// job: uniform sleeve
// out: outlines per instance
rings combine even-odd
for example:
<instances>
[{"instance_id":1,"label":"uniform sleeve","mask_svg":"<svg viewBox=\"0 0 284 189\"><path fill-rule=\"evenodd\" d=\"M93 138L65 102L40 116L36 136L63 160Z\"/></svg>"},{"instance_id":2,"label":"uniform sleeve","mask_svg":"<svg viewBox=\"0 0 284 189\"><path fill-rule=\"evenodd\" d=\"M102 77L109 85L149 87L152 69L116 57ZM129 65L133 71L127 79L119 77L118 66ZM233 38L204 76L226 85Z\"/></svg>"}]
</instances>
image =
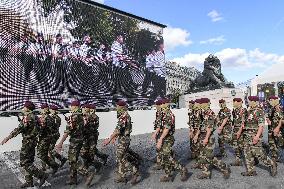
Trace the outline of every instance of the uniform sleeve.
<instances>
[{"instance_id":1,"label":"uniform sleeve","mask_svg":"<svg viewBox=\"0 0 284 189\"><path fill-rule=\"evenodd\" d=\"M10 134L12 138L13 138L20 134L22 131L21 127L23 127L19 125L19 127L16 127Z\"/></svg>"},{"instance_id":2,"label":"uniform sleeve","mask_svg":"<svg viewBox=\"0 0 284 189\"><path fill-rule=\"evenodd\" d=\"M209 115L208 119L208 123L207 128L213 129L214 131L215 127L214 129L215 125L216 117L214 113L213 112Z\"/></svg>"},{"instance_id":3,"label":"uniform sleeve","mask_svg":"<svg viewBox=\"0 0 284 189\"><path fill-rule=\"evenodd\" d=\"M167 114L165 120L164 124L164 128L171 129L173 120L174 118L171 114Z\"/></svg>"},{"instance_id":4,"label":"uniform sleeve","mask_svg":"<svg viewBox=\"0 0 284 189\"><path fill-rule=\"evenodd\" d=\"M264 112L262 110L258 110L260 111L257 111L257 115L256 115L258 119L258 124L264 124L265 122L264 116Z\"/></svg>"},{"instance_id":5,"label":"uniform sleeve","mask_svg":"<svg viewBox=\"0 0 284 189\"><path fill-rule=\"evenodd\" d=\"M65 133L67 133L69 135L71 131L71 126L74 119L72 115L71 115L68 117L69 121L67 123L66 128L64 132Z\"/></svg>"},{"instance_id":6,"label":"uniform sleeve","mask_svg":"<svg viewBox=\"0 0 284 189\"><path fill-rule=\"evenodd\" d=\"M119 117L118 120L117 125L115 129L121 134L121 132L125 127L126 119L127 118L123 115Z\"/></svg>"}]
</instances>

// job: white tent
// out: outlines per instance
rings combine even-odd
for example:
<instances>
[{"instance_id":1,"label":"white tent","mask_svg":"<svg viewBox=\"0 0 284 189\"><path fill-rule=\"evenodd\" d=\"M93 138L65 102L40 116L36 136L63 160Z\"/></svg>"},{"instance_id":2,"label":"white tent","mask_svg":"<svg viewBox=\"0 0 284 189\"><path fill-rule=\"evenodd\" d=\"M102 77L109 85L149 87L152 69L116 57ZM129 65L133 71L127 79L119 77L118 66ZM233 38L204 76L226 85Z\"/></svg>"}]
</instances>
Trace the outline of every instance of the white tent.
<instances>
[{"instance_id":1,"label":"white tent","mask_svg":"<svg viewBox=\"0 0 284 189\"><path fill-rule=\"evenodd\" d=\"M260 75L255 78L251 81L251 91L252 95L257 95L257 85L260 84L270 83L274 83L276 84L277 82L284 81L284 63L278 63L271 66L271 67L266 70Z\"/></svg>"}]
</instances>

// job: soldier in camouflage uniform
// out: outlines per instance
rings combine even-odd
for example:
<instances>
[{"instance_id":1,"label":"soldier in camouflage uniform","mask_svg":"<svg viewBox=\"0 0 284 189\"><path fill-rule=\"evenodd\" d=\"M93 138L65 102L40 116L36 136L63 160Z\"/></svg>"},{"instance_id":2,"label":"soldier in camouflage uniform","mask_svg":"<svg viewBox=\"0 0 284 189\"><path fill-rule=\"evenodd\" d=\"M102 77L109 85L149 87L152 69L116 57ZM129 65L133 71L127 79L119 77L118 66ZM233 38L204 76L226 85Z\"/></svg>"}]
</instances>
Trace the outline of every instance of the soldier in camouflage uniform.
<instances>
[{"instance_id":1,"label":"soldier in camouflage uniform","mask_svg":"<svg viewBox=\"0 0 284 189\"><path fill-rule=\"evenodd\" d=\"M215 141L214 135L213 134L216 129L216 117L214 113L210 108L210 100L207 98L202 98L201 100L200 98L201 107L203 110L203 123L200 129L200 145L202 145L199 158L199 164L201 165L202 173L197 177L200 179L207 179L211 178L211 173L210 166L214 166L219 169L224 175L224 179L228 179L230 175L230 170L226 164L220 160L216 159L218 158L214 156L213 148Z\"/></svg>"},{"instance_id":2,"label":"soldier in camouflage uniform","mask_svg":"<svg viewBox=\"0 0 284 189\"><path fill-rule=\"evenodd\" d=\"M271 96L270 98L269 96L269 102L272 107L269 112L267 116L268 128L268 136L269 150L271 154L271 157L273 161L279 161L279 147L282 146L283 146L283 137L277 131L277 127L280 128L282 124L283 116L282 108L279 103L279 98L275 96ZM274 134L274 130L276 131Z\"/></svg>"},{"instance_id":3,"label":"soldier in camouflage uniform","mask_svg":"<svg viewBox=\"0 0 284 189\"><path fill-rule=\"evenodd\" d=\"M196 148L196 145L195 147L193 140L195 131L194 133L194 117L195 117L194 115L196 110L194 109L195 101L192 100L188 102L188 121L189 131L190 147L191 154L189 159L194 159L196 158L196 154L194 153Z\"/></svg>"},{"instance_id":4,"label":"soldier in camouflage uniform","mask_svg":"<svg viewBox=\"0 0 284 189\"><path fill-rule=\"evenodd\" d=\"M174 157L174 152L172 148L174 144L175 140L174 138L175 126L175 117L171 110L170 109L169 105L169 101L170 100L167 99L163 100L162 110L163 112L162 124L161 135L157 142L157 148L159 151L160 156L161 154L161 164L166 173L167 174L160 178L160 182L166 182L173 181L173 174L175 170L176 170L180 171L181 177L181 181L185 182L188 178L188 172L187 168L179 163Z\"/></svg>"},{"instance_id":5,"label":"soldier in camouflage uniform","mask_svg":"<svg viewBox=\"0 0 284 189\"><path fill-rule=\"evenodd\" d=\"M79 169L81 170L88 169L90 165L92 165L96 168L97 172L101 169L102 165L102 164L94 159L95 152L96 148L96 140L95 125L96 121L94 117L90 115L90 105L88 104L86 104L82 106L82 110L84 121L83 143L83 145L80 153L84 163L82 166L84 167Z\"/></svg>"},{"instance_id":6,"label":"soldier in camouflage uniform","mask_svg":"<svg viewBox=\"0 0 284 189\"><path fill-rule=\"evenodd\" d=\"M161 108L162 102L162 100L161 99L156 101L156 117L154 123L154 133L152 135L152 140L157 142L160 137L160 132L159 132L161 128L162 124L162 116L163 116ZM158 170L162 169L161 162L161 158L158 152L158 150L155 152L157 152L156 159L156 163L154 167L153 166L153 170Z\"/></svg>"},{"instance_id":7,"label":"soldier in camouflage uniform","mask_svg":"<svg viewBox=\"0 0 284 189\"><path fill-rule=\"evenodd\" d=\"M53 125L53 120L49 114L49 108L47 104L42 104L41 107L41 116L39 119L39 126L38 145L37 144L38 156L40 160L41 158L43 169L44 170L45 170L47 164L53 170L52 174L54 175L57 171L59 167L59 166L55 161L55 159L51 156L49 159L48 154L50 147L51 129Z\"/></svg>"},{"instance_id":8,"label":"soldier in camouflage uniform","mask_svg":"<svg viewBox=\"0 0 284 189\"><path fill-rule=\"evenodd\" d=\"M218 142L220 150L220 154L218 154L222 157L227 157L227 155L225 151L225 144L229 144L231 141L232 124L231 119L231 112L229 108L227 108L225 100L221 99L219 102L220 110L217 117L217 123L218 129L217 131L219 135L218 136Z\"/></svg>"},{"instance_id":9,"label":"soldier in camouflage uniform","mask_svg":"<svg viewBox=\"0 0 284 189\"><path fill-rule=\"evenodd\" d=\"M245 116L245 123L241 128L241 129L238 133L237 138L239 138L241 134L242 130L244 133L244 152L246 167L247 168L246 172L244 172L240 173L244 176L253 176L257 175L254 164L255 164L255 158L262 161L265 165L269 166L271 170L271 176L275 176L277 173L277 168L276 163L265 154L260 140L261 139L264 128L264 114L263 110L258 107L258 102L259 98L256 96L250 96L249 98L248 96L249 102L249 107Z\"/></svg>"},{"instance_id":10,"label":"soldier in camouflage uniform","mask_svg":"<svg viewBox=\"0 0 284 189\"><path fill-rule=\"evenodd\" d=\"M24 103L23 113L24 115L22 120L20 120L20 122L19 126L12 131L9 136L4 139L1 143L1 145L5 144L7 141L21 133L23 138L22 141L22 145L20 153L20 164L26 172L25 177L25 183L21 185L21 188L33 187L33 176L39 178L40 180L39 186L42 186L45 182L45 181L48 177L48 175L41 170L38 169L33 163L34 163L35 155L35 150L37 143L38 129L39 131L38 124L38 118L34 115L32 111L33 111L35 107L33 103L29 101L28 101Z\"/></svg>"},{"instance_id":11,"label":"soldier in camouflage uniform","mask_svg":"<svg viewBox=\"0 0 284 189\"><path fill-rule=\"evenodd\" d=\"M244 117L246 114L246 109L242 107L243 102L241 98L234 98L233 101L233 106L234 108L232 112L233 122L233 129L232 142L232 146L234 149L236 157L235 161L230 165L235 166L241 166L242 164L241 156L243 151L244 144L243 143L243 137L240 136L238 139L237 134L240 130L244 123Z\"/></svg>"},{"instance_id":12,"label":"soldier in camouflage uniform","mask_svg":"<svg viewBox=\"0 0 284 189\"><path fill-rule=\"evenodd\" d=\"M95 156L101 159L104 165L106 165L108 157L108 155L101 152L97 149L97 145L99 134L99 130L98 132L99 126L99 118L96 113L96 106L94 104L90 104L89 107L90 111L90 115L94 121L93 122L93 127L94 138L92 138L93 142L93 144L91 146L91 150L94 155Z\"/></svg>"},{"instance_id":13,"label":"soldier in camouflage uniform","mask_svg":"<svg viewBox=\"0 0 284 189\"><path fill-rule=\"evenodd\" d=\"M123 182L127 182L126 176L127 172L131 172L132 174L131 184L133 185L138 183L141 179L140 178L139 167L141 159L138 154L137 154L130 149L130 135L132 131L132 125L131 118L127 111L127 106L125 101L121 100L117 102L117 112L118 122L116 127L114 131L110 137L103 142L104 146L108 145L110 142L115 143L115 142L118 137L118 142L116 151L117 161L117 175L116 182L118 183Z\"/></svg>"},{"instance_id":14,"label":"soldier in camouflage uniform","mask_svg":"<svg viewBox=\"0 0 284 189\"><path fill-rule=\"evenodd\" d=\"M192 166L193 169L197 169L201 168L201 165L199 163L199 158L200 152L202 149L203 145L201 145L200 139L201 129L203 122L203 111L201 107L201 103L200 99L196 99L195 101L194 108L194 115L193 120L194 124L192 129L192 133L190 133L190 137L191 139L190 143L191 147L191 156L196 159L196 164L195 162Z\"/></svg>"},{"instance_id":15,"label":"soldier in camouflage uniform","mask_svg":"<svg viewBox=\"0 0 284 189\"><path fill-rule=\"evenodd\" d=\"M64 157L60 154L56 152L55 147L56 143L60 137L59 129L61 125L61 119L58 115L58 107L54 105L51 105L50 108L50 115L53 121L53 124L51 128L50 141L49 153L51 157L51 158L55 158L59 160L60 160L61 164L60 166L62 167L65 163L67 160L68 159Z\"/></svg>"},{"instance_id":16,"label":"soldier in camouflage uniform","mask_svg":"<svg viewBox=\"0 0 284 189\"><path fill-rule=\"evenodd\" d=\"M94 173L91 172L83 166L81 166L79 170L79 164L78 160L80 153L80 151L83 145L84 121L84 119L80 109L80 102L78 101L73 101L71 104L71 114L67 119L66 117L67 124L66 129L62 138L60 142L56 147L57 151L61 152L63 143L68 138L66 137L70 136L69 143L68 158L70 166L70 180L66 183L70 185L77 184L77 174L78 170L82 175L86 176L86 180L85 185L89 187L94 177Z\"/></svg>"}]
</instances>

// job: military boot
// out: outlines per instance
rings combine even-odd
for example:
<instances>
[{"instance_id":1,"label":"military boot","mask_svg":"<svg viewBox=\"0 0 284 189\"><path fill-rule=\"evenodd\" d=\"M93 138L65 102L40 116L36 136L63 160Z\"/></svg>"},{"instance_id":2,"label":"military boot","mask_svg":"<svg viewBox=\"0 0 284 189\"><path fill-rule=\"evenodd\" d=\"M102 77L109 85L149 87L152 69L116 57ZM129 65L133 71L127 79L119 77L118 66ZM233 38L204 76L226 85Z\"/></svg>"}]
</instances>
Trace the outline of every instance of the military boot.
<instances>
[{"instance_id":1,"label":"military boot","mask_svg":"<svg viewBox=\"0 0 284 189\"><path fill-rule=\"evenodd\" d=\"M101 158L103 162L103 165L107 165L106 164L108 160L109 155L105 154L101 155Z\"/></svg>"},{"instance_id":2,"label":"military boot","mask_svg":"<svg viewBox=\"0 0 284 189\"><path fill-rule=\"evenodd\" d=\"M225 168L227 169L223 171L223 175L224 179L229 179L230 177L230 172L231 172L230 168Z\"/></svg>"},{"instance_id":3,"label":"military boot","mask_svg":"<svg viewBox=\"0 0 284 189\"><path fill-rule=\"evenodd\" d=\"M70 179L65 183L68 185L77 185L78 184L77 179L77 178L75 175L74 177L70 177Z\"/></svg>"},{"instance_id":4,"label":"military boot","mask_svg":"<svg viewBox=\"0 0 284 189\"><path fill-rule=\"evenodd\" d=\"M40 187L44 184L48 177L48 174L44 173L41 177L40 179L39 186Z\"/></svg>"},{"instance_id":5,"label":"military boot","mask_svg":"<svg viewBox=\"0 0 284 189\"><path fill-rule=\"evenodd\" d=\"M246 172L242 172L241 175L244 176L256 176L257 175L256 171L248 172L247 170Z\"/></svg>"},{"instance_id":6,"label":"military boot","mask_svg":"<svg viewBox=\"0 0 284 189\"><path fill-rule=\"evenodd\" d=\"M232 163L229 164L232 166L242 166L242 162L238 159L237 159Z\"/></svg>"},{"instance_id":7,"label":"military boot","mask_svg":"<svg viewBox=\"0 0 284 189\"><path fill-rule=\"evenodd\" d=\"M24 183L19 187L24 188L34 187L33 183L31 182L32 183L25 182L27 183Z\"/></svg>"},{"instance_id":8,"label":"military boot","mask_svg":"<svg viewBox=\"0 0 284 189\"><path fill-rule=\"evenodd\" d=\"M255 166L259 164L259 162L258 158L254 158L254 164Z\"/></svg>"},{"instance_id":9,"label":"military boot","mask_svg":"<svg viewBox=\"0 0 284 189\"><path fill-rule=\"evenodd\" d=\"M141 181L141 175L138 173L137 173L133 175L131 180L131 184L134 185L135 185Z\"/></svg>"},{"instance_id":10,"label":"military boot","mask_svg":"<svg viewBox=\"0 0 284 189\"><path fill-rule=\"evenodd\" d=\"M209 175L202 173L198 175L197 178L200 179L211 179L210 173Z\"/></svg>"},{"instance_id":11,"label":"military boot","mask_svg":"<svg viewBox=\"0 0 284 189\"><path fill-rule=\"evenodd\" d=\"M190 167L193 169L201 169L201 165L199 163L195 163Z\"/></svg>"},{"instance_id":12,"label":"military boot","mask_svg":"<svg viewBox=\"0 0 284 189\"><path fill-rule=\"evenodd\" d=\"M90 186L95 174L96 173L91 173L87 176L85 184L86 186Z\"/></svg>"},{"instance_id":13,"label":"military boot","mask_svg":"<svg viewBox=\"0 0 284 189\"><path fill-rule=\"evenodd\" d=\"M95 167L96 171L96 173L99 173L102 167L102 163L101 163L97 161L93 161L92 165Z\"/></svg>"},{"instance_id":14,"label":"military boot","mask_svg":"<svg viewBox=\"0 0 284 189\"><path fill-rule=\"evenodd\" d=\"M161 170L162 168L162 166L158 164L155 164L152 169L153 170Z\"/></svg>"},{"instance_id":15,"label":"military boot","mask_svg":"<svg viewBox=\"0 0 284 189\"><path fill-rule=\"evenodd\" d=\"M56 166L52 169L52 174L51 172L53 178L57 172L58 171L60 166L58 165Z\"/></svg>"},{"instance_id":16,"label":"military boot","mask_svg":"<svg viewBox=\"0 0 284 189\"><path fill-rule=\"evenodd\" d=\"M119 177L115 179L115 182L118 183L127 183L127 179L124 177Z\"/></svg>"},{"instance_id":17,"label":"military boot","mask_svg":"<svg viewBox=\"0 0 284 189\"><path fill-rule=\"evenodd\" d=\"M187 181L189 177L188 170L189 169L185 168L181 171L181 176L180 180L183 182Z\"/></svg>"},{"instance_id":18,"label":"military boot","mask_svg":"<svg viewBox=\"0 0 284 189\"><path fill-rule=\"evenodd\" d=\"M60 160L61 162L60 167L63 167L67 160L68 159L64 157Z\"/></svg>"},{"instance_id":19,"label":"military boot","mask_svg":"<svg viewBox=\"0 0 284 189\"><path fill-rule=\"evenodd\" d=\"M270 173L272 177L275 177L277 174L277 166L276 162L273 161L273 163L270 168L270 172L272 173Z\"/></svg>"},{"instance_id":20,"label":"military boot","mask_svg":"<svg viewBox=\"0 0 284 189\"><path fill-rule=\"evenodd\" d=\"M173 182L174 179L173 176L169 175L164 175L166 176L162 176L160 179L160 182L171 182L169 181Z\"/></svg>"}]
</instances>

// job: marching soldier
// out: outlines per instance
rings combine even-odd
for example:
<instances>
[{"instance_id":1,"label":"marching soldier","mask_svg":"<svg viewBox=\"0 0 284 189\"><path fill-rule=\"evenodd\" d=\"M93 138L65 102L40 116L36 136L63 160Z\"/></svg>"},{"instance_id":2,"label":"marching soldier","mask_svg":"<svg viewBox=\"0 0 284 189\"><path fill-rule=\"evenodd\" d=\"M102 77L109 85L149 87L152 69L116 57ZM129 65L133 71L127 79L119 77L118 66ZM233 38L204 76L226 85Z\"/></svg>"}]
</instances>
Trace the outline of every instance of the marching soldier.
<instances>
[{"instance_id":1,"label":"marching soldier","mask_svg":"<svg viewBox=\"0 0 284 189\"><path fill-rule=\"evenodd\" d=\"M41 107L41 116L39 119L39 126L38 145L37 147L39 159L41 159L43 168L43 170L45 170L47 164L53 170L52 174L54 175L57 171L59 167L59 165L57 164L52 156L49 159L48 154L50 147L51 142L50 144L51 129L53 125L53 120L49 114L49 106L46 104L42 104Z\"/></svg>"},{"instance_id":2,"label":"marching soldier","mask_svg":"<svg viewBox=\"0 0 284 189\"><path fill-rule=\"evenodd\" d=\"M67 160L68 159L56 152L55 147L55 146L57 142L60 137L59 129L61 125L61 119L58 115L58 107L55 105L51 105L50 108L50 115L53 121L53 124L51 128L50 141L49 153L51 157L51 158L55 158L59 160L60 160L61 164L60 165L61 168L66 162Z\"/></svg>"},{"instance_id":3,"label":"marching soldier","mask_svg":"<svg viewBox=\"0 0 284 189\"><path fill-rule=\"evenodd\" d=\"M1 145L3 145L8 141L16 136L21 133L23 138L22 141L22 145L20 153L20 164L26 172L25 177L25 183L21 185L21 188L34 187L33 182L33 176L39 178L40 180L39 186L42 186L45 182L45 181L48 177L48 175L41 170L39 170L34 164L35 154L35 150L37 143L38 129L38 118L34 115L32 111L33 111L35 107L33 103L29 101L28 101L24 103L23 113L24 115L22 120L20 120L20 122L19 126L12 131L9 136L4 139L1 143Z\"/></svg>"},{"instance_id":4,"label":"marching soldier","mask_svg":"<svg viewBox=\"0 0 284 189\"><path fill-rule=\"evenodd\" d=\"M157 142L159 139L161 135L162 127L162 118L163 114L161 108L162 103L162 99L160 99L156 101L156 117L154 123L154 133L152 135L152 140ZM162 169L161 162L161 158L159 154L159 151L157 150L156 160L156 164L153 168L153 170L158 170Z\"/></svg>"},{"instance_id":5,"label":"marching soldier","mask_svg":"<svg viewBox=\"0 0 284 189\"><path fill-rule=\"evenodd\" d=\"M84 119L80 109L80 102L78 101L74 101L71 103L71 107L70 109L72 114L66 119L67 123L66 129L62 138L60 142L56 147L59 152L61 152L63 144L67 137L70 136L69 142L71 143L69 145L68 158L70 166L70 179L67 183L67 184L72 185L77 184L77 180L78 164L78 160L80 153L80 151L83 145ZM86 176L86 180L85 185L89 187L95 174L89 171L83 166L81 166L79 172L85 176Z\"/></svg>"},{"instance_id":6,"label":"marching soldier","mask_svg":"<svg viewBox=\"0 0 284 189\"><path fill-rule=\"evenodd\" d=\"M259 103L258 105L259 98L256 96L249 96L249 107L246 115L245 116L245 121L246 119L245 125L242 126L240 131L238 133L237 138L239 138L243 130L244 134L244 152L246 167L247 168L246 172L244 172L240 173L244 176L253 176L257 175L254 164L255 164L255 158L262 161L265 165L269 166L271 170L271 176L276 176L277 172L277 168L276 163L265 154L260 140L262 136L264 127L264 111L258 108Z\"/></svg>"},{"instance_id":7,"label":"marching soldier","mask_svg":"<svg viewBox=\"0 0 284 189\"><path fill-rule=\"evenodd\" d=\"M90 109L89 104L86 104L82 106L83 119L84 119L83 145L80 153L84 163L82 166L83 168L88 169L90 165L92 165L96 168L97 172L101 169L102 165L101 163L97 162L94 158L96 145L95 142L95 127L94 125L95 121L91 115L90 114ZM82 168L79 169L82 170Z\"/></svg>"},{"instance_id":8,"label":"marching soldier","mask_svg":"<svg viewBox=\"0 0 284 189\"><path fill-rule=\"evenodd\" d=\"M230 166L241 166L242 164L241 156L243 151L244 144L243 137L240 136L238 139L237 135L239 132L244 123L244 117L246 114L246 109L242 107L243 102L241 98L234 98L233 101L233 106L234 108L232 112L233 122L233 128L232 145L234 149L236 157L234 162L230 164L232 165Z\"/></svg>"},{"instance_id":9,"label":"marching soldier","mask_svg":"<svg viewBox=\"0 0 284 189\"><path fill-rule=\"evenodd\" d=\"M117 163L117 177L116 182L118 183L123 182L127 182L126 177L127 172L131 172L132 174L131 184L133 185L138 183L140 181L139 176L140 178L139 167L140 163L140 159L139 155L134 152L129 148L130 144L130 135L132 131L132 125L131 118L127 111L127 106L125 101L121 100L117 102L117 112L118 122L116 127L113 133L109 138L104 141L104 146L108 145L110 142L115 143L115 142L118 137L117 151L116 149Z\"/></svg>"},{"instance_id":10,"label":"marching soldier","mask_svg":"<svg viewBox=\"0 0 284 189\"><path fill-rule=\"evenodd\" d=\"M188 172L187 168L179 163L174 157L174 153L172 148L174 144L175 140L174 138L175 126L175 117L171 110L170 109L169 104L170 100L167 99L163 100L162 111L163 111L162 126L161 135L157 142L156 146L158 151L161 156L161 164L166 173L167 174L160 178L160 182L166 182L173 181L173 172L176 170L180 171L181 177L181 181L183 182L187 180L188 180Z\"/></svg>"},{"instance_id":11,"label":"marching soldier","mask_svg":"<svg viewBox=\"0 0 284 189\"><path fill-rule=\"evenodd\" d=\"M218 138L218 142L220 150L220 156L223 157L227 157L227 155L225 151L225 144L229 144L231 141L232 124L231 119L231 112L229 108L227 108L225 100L221 99L219 102L220 110L217 117L218 133L219 134Z\"/></svg>"},{"instance_id":12,"label":"marching soldier","mask_svg":"<svg viewBox=\"0 0 284 189\"><path fill-rule=\"evenodd\" d=\"M106 165L108 159L108 155L101 152L97 149L97 146L99 134L98 128L99 130L99 118L96 113L96 106L94 104L90 104L89 107L90 111L90 115L93 121L92 122L93 127L92 128L93 138L89 140L93 141L91 146L90 147L91 152L94 154L93 157L95 156L101 159L103 163L103 165Z\"/></svg>"},{"instance_id":13,"label":"marching soldier","mask_svg":"<svg viewBox=\"0 0 284 189\"><path fill-rule=\"evenodd\" d=\"M190 138L191 138L190 142L191 152L191 157L192 159L196 159L196 163L192 165L192 168L195 169L201 168L201 166L199 162L199 158L200 152L203 146L201 143L200 138L201 134L205 134L203 133L205 132L201 133L202 131L201 129L203 125L203 112L201 104L202 104L200 99L196 99L195 102L194 107L193 122L194 122L193 126L192 131L190 134Z\"/></svg>"},{"instance_id":14,"label":"marching soldier","mask_svg":"<svg viewBox=\"0 0 284 189\"><path fill-rule=\"evenodd\" d=\"M279 163L279 147L282 146L283 146L283 136L280 135L278 130L276 129L280 127L281 127L282 123L283 117L284 116L280 105L279 98L275 96L271 96L270 98L269 96L269 102L272 108L270 110L267 117L268 127L268 136L269 150L271 154L271 157L273 161L278 161ZM275 129L275 134L274 132Z\"/></svg>"},{"instance_id":15,"label":"marching soldier","mask_svg":"<svg viewBox=\"0 0 284 189\"><path fill-rule=\"evenodd\" d=\"M199 164L201 165L202 173L197 177L200 179L207 179L211 178L211 173L210 166L214 165L216 167L221 170L223 174L225 179L228 179L230 176L230 170L226 164L220 160L218 160L214 155L213 148L214 142L215 144L215 139L213 134L216 129L216 117L214 113L210 108L210 100L207 98L201 98L200 101L203 111L203 123L201 128L200 129L200 141L202 146L199 157Z\"/></svg>"},{"instance_id":16,"label":"marching soldier","mask_svg":"<svg viewBox=\"0 0 284 189\"><path fill-rule=\"evenodd\" d=\"M189 130L190 146L191 156L190 154L190 159L194 159L197 158L197 154L196 153L197 149L196 147L198 146L194 145L197 143L194 141L194 137L197 131L198 130L194 130L197 128L195 124L195 115L198 110L197 109L198 105L194 103L196 102L192 100L190 101L189 102L188 114L189 122L188 120Z\"/></svg>"}]
</instances>

